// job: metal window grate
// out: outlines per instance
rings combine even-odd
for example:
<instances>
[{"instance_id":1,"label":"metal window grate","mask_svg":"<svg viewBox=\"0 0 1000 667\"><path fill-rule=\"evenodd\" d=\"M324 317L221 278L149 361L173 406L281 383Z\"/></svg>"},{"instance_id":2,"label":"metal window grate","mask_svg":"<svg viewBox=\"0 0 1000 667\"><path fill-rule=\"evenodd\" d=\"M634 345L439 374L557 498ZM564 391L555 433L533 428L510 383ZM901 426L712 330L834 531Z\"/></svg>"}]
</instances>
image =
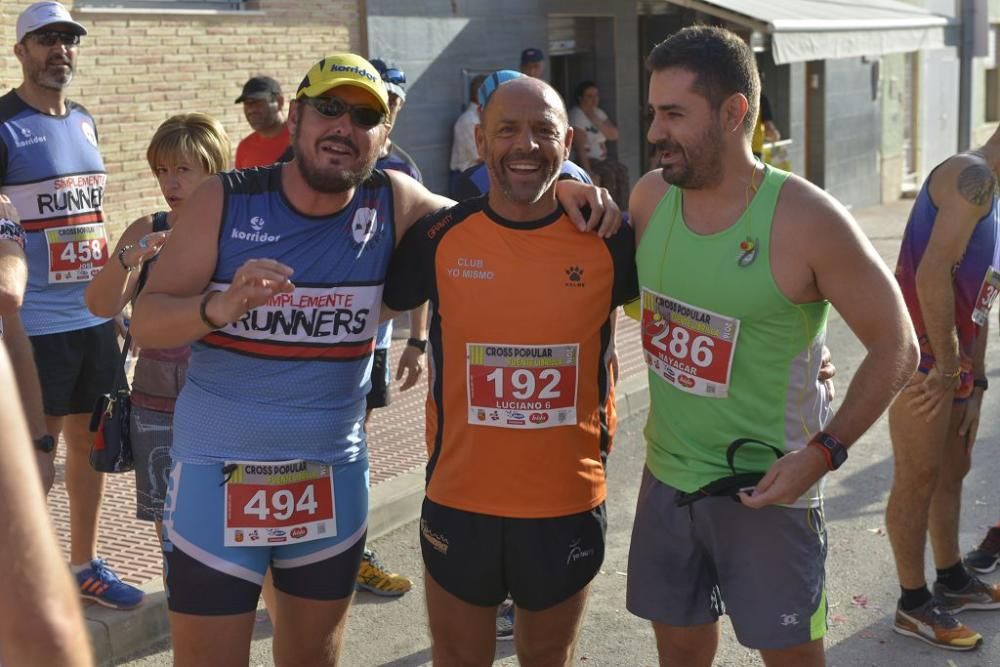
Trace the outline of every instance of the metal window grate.
<instances>
[{"instance_id":1,"label":"metal window grate","mask_svg":"<svg viewBox=\"0 0 1000 667\"><path fill-rule=\"evenodd\" d=\"M247 0L79 0L73 4L75 9L98 9L105 10L154 9L184 11L189 10L239 11L246 8Z\"/></svg>"}]
</instances>

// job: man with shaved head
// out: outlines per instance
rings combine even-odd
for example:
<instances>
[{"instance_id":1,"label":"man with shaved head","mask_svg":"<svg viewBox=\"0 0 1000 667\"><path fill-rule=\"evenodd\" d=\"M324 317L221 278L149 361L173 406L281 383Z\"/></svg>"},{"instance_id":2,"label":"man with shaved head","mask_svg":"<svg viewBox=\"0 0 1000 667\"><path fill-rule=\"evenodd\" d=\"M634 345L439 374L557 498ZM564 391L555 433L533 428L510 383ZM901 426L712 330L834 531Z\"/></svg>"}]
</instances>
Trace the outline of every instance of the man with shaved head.
<instances>
[{"instance_id":1,"label":"man with shaved head","mask_svg":"<svg viewBox=\"0 0 1000 667\"><path fill-rule=\"evenodd\" d=\"M555 185L573 142L563 101L547 83L526 77L502 82L485 102L476 136L478 149L489 171L490 192L419 221L402 240L392 260L383 297L389 308L406 311L430 299L434 312L430 330L432 378L428 400L428 473L420 526L434 664L490 664L495 651L495 610L509 593L516 605L515 644L521 665L570 665L590 583L603 561L606 523L604 466L616 423L610 363L613 342L611 322L616 307L637 294L632 231L627 225L608 238L577 232L556 200Z\"/></svg>"}]
</instances>

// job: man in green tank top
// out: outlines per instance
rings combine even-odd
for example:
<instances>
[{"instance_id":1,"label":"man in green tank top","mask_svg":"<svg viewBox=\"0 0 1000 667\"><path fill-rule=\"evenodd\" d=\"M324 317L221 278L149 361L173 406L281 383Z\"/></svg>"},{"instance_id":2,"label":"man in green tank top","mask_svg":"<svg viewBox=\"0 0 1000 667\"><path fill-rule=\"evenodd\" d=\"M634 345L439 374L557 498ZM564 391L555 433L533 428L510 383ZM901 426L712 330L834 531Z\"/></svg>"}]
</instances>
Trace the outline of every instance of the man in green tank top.
<instances>
[{"instance_id":1,"label":"man in green tank top","mask_svg":"<svg viewBox=\"0 0 1000 667\"><path fill-rule=\"evenodd\" d=\"M648 59L651 124L647 137L660 151L660 168L643 177L632 192L629 210L636 229L643 351L649 370L651 408L646 428L647 460L635 518L629 563L628 609L653 622L661 664L711 665L718 641L718 615L729 613L740 643L759 650L768 667L822 665L826 621L825 572L826 539L821 500L822 478L845 461L847 450L883 412L917 365L917 346L900 292L891 274L843 207L808 181L756 162L750 144L761 89L752 51L737 35L719 28L700 26L681 30L654 48ZM829 393L817 378L831 303L868 351L839 409L832 413ZM728 489L718 491L718 480L737 476Z\"/></svg>"}]
</instances>

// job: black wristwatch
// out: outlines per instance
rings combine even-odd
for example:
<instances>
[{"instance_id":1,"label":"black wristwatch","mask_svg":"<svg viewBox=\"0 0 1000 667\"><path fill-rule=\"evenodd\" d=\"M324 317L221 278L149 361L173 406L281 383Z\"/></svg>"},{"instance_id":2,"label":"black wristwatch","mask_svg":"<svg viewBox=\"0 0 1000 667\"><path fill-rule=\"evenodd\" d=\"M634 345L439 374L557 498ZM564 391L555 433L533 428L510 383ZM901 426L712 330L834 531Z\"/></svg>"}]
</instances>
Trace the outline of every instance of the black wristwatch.
<instances>
[{"instance_id":1,"label":"black wristwatch","mask_svg":"<svg viewBox=\"0 0 1000 667\"><path fill-rule=\"evenodd\" d=\"M427 340L425 339L412 338L408 338L407 345L415 347L421 351L422 353L426 352Z\"/></svg>"},{"instance_id":2,"label":"black wristwatch","mask_svg":"<svg viewBox=\"0 0 1000 667\"><path fill-rule=\"evenodd\" d=\"M832 471L840 468L843 463L847 460L848 454L846 446L835 437L825 432L820 431L811 439L807 446L813 446L819 449L824 455L826 459L828 469Z\"/></svg>"},{"instance_id":3,"label":"black wristwatch","mask_svg":"<svg viewBox=\"0 0 1000 667\"><path fill-rule=\"evenodd\" d=\"M32 441L36 450L45 453L51 453L55 448L55 440L51 435L46 434Z\"/></svg>"}]
</instances>

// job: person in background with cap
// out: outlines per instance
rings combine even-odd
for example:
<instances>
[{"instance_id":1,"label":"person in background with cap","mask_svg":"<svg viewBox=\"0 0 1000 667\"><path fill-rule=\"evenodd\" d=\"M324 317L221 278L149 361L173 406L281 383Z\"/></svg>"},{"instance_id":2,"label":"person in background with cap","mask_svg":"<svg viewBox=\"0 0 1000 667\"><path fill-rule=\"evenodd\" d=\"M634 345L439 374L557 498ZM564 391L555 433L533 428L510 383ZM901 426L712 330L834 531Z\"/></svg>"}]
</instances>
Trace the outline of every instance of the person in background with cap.
<instances>
[{"instance_id":1,"label":"person in background with cap","mask_svg":"<svg viewBox=\"0 0 1000 667\"><path fill-rule=\"evenodd\" d=\"M406 100L406 74L401 70L395 67L389 68L382 59L375 58L370 61L379 72L388 92L389 104L388 128L390 133ZM375 168L380 169L394 169L402 172L422 183L422 175L416 163L408 153L391 140L391 135L387 137Z\"/></svg>"},{"instance_id":2,"label":"person in background with cap","mask_svg":"<svg viewBox=\"0 0 1000 667\"><path fill-rule=\"evenodd\" d=\"M525 75L530 77L543 79L545 55L540 49L534 48L527 48L522 51L520 61L520 72Z\"/></svg>"},{"instance_id":3,"label":"person in background with cap","mask_svg":"<svg viewBox=\"0 0 1000 667\"><path fill-rule=\"evenodd\" d=\"M376 169L401 171L422 184L422 174L413 159L401 148L391 140L390 136L398 115L405 103L406 93L406 77L402 70L388 67L382 59L375 58L370 61L380 74L387 90L389 103L388 130L385 142L376 164ZM367 433L373 410L389 406L391 369L389 359L394 321L388 319L379 325L376 337L371 376L371 388L366 398L365 428ZM412 588L412 580L386 568L374 550L365 547L356 583L356 589L387 597L401 596ZM407 376L400 388L404 391L415 385L422 371L421 359L426 347L425 335L427 308L423 305L410 313L411 336L400 358L397 379Z\"/></svg>"},{"instance_id":4,"label":"person in background with cap","mask_svg":"<svg viewBox=\"0 0 1000 667\"><path fill-rule=\"evenodd\" d=\"M139 346L160 348L192 344L191 364L175 410L171 479L163 514L163 543L175 665L246 665L264 573L271 567L280 621L274 631L274 659L279 665L335 665L365 543L368 502L368 460L363 423L383 287L391 253L402 234L420 218L451 203L405 175L373 169L388 134L389 98L380 74L369 62L354 54L333 54L316 63L304 77L289 110L288 125L295 155L292 161L252 170L223 173L204 182L183 206L150 280L136 303L131 330ZM561 203L581 227L580 204L594 206L593 220L605 214L603 234L614 233L620 220L604 191L561 184Z\"/></svg>"},{"instance_id":5,"label":"person in background with cap","mask_svg":"<svg viewBox=\"0 0 1000 667\"><path fill-rule=\"evenodd\" d=\"M481 73L472 79L469 86L469 100L468 105L461 115L456 120L453 127L453 141L450 160L450 172L449 187L452 197L456 191L458 181L462 173L482 162L479 156L475 140L475 128L480 122L478 99L478 90L487 76Z\"/></svg>"},{"instance_id":6,"label":"person in background with cap","mask_svg":"<svg viewBox=\"0 0 1000 667\"><path fill-rule=\"evenodd\" d=\"M36 440L36 448L51 452L61 433L67 444L66 483L70 507L70 563L82 596L118 610L134 607L143 601L143 592L122 582L96 554L98 518L105 478L90 467L88 459L94 436L89 431L90 414L99 395L111 390L120 356L113 321L90 314L83 299L86 286L109 260L107 238L101 205L106 177L93 118L82 106L66 99L65 92L74 77L80 39L88 31L58 2L45 1L30 5L17 19L14 53L22 66L23 78L21 85L0 98L0 193L9 197L17 211L26 234L24 251L28 267L28 282L20 318L31 341L41 387L47 435Z\"/></svg>"},{"instance_id":7,"label":"person in background with cap","mask_svg":"<svg viewBox=\"0 0 1000 667\"><path fill-rule=\"evenodd\" d=\"M242 169L270 165L282 158L289 148L290 138L284 111L285 102L280 86L276 80L267 76L254 76L247 81L240 96L234 102L238 104L242 103L245 117L254 131L239 142L235 156L235 168Z\"/></svg>"}]
</instances>

